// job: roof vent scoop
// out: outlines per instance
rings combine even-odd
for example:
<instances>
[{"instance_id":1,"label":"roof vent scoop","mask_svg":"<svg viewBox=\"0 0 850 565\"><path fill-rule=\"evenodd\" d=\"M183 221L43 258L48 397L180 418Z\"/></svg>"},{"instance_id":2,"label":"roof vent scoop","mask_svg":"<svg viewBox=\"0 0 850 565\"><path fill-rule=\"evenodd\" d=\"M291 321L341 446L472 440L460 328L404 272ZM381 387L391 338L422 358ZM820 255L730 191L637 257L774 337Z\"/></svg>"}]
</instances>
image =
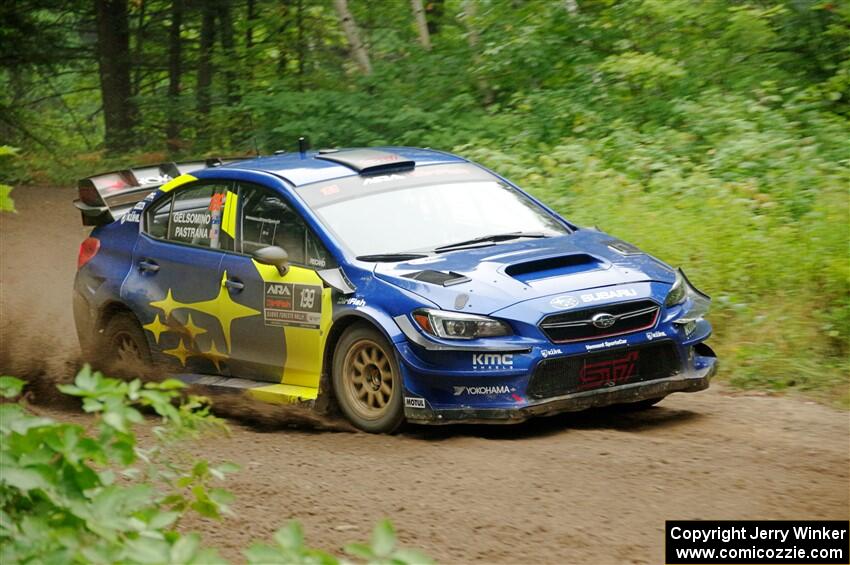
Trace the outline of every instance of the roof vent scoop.
<instances>
[{"instance_id":1,"label":"roof vent scoop","mask_svg":"<svg viewBox=\"0 0 850 565\"><path fill-rule=\"evenodd\" d=\"M369 174L377 174L407 170L415 168L415 162L395 153L372 149L351 149L349 150L340 150L330 153L319 153L315 158L339 164L347 167L362 175Z\"/></svg>"}]
</instances>

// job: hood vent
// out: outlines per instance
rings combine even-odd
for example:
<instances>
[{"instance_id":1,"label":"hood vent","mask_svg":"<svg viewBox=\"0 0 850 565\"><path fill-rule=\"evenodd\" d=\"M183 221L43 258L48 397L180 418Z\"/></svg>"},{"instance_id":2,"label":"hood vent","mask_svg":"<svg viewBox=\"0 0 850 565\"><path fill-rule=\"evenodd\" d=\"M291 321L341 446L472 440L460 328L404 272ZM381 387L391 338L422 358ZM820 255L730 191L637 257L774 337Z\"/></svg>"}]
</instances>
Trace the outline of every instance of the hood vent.
<instances>
[{"instance_id":1,"label":"hood vent","mask_svg":"<svg viewBox=\"0 0 850 565\"><path fill-rule=\"evenodd\" d=\"M637 247L632 244L619 240L609 240L604 242L608 247L622 255L627 256L640 255L644 253Z\"/></svg>"},{"instance_id":2,"label":"hood vent","mask_svg":"<svg viewBox=\"0 0 850 565\"><path fill-rule=\"evenodd\" d=\"M418 272L402 275L403 277L419 281L446 287L470 281L469 277L453 272L444 272L433 270L424 270Z\"/></svg>"},{"instance_id":3,"label":"hood vent","mask_svg":"<svg viewBox=\"0 0 850 565\"><path fill-rule=\"evenodd\" d=\"M588 254L580 253L565 255L530 261L508 266L505 270L506 274L524 282L556 276L567 275L597 269L601 262Z\"/></svg>"}]
</instances>

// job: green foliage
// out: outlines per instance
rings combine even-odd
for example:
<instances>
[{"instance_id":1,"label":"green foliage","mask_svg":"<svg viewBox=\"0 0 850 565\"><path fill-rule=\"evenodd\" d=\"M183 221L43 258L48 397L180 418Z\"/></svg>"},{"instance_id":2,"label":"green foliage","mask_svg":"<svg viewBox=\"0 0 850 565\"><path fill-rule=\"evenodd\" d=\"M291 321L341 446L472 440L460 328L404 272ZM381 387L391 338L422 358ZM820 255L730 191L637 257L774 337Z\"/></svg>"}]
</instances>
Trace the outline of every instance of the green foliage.
<instances>
[{"instance_id":1,"label":"green foliage","mask_svg":"<svg viewBox=\"0 0 850 565\"><path fill-rule=\"evenodd\" d=\"M227 511L228 498L210 483L226 469L213 469L204 461L185 469L171 459L167 450L173 440L223 425L208 413L208 405L198 397L182 398L182 383L175 381L142 384L137 380L129 383L106 378L85 366L72 384L59 387L65 393L82 399L84 411L98 415L92 430L34 415L19 403L0 403L0 469L0 559L5 563L31 562L54 563L221 563L215 552L200 547L197 535L181 536L172 529L188 507L204 516L217 517ZM141 409L154 411L163 423L156 430L156 442L152 447L141 447L130 429L143 420ZM19 394L23 383L10 377L0 378L0 390L6 398Z\"/></svg>"},{"instance_id":2,"label":"green foliage","mask_svg":"<svg viewBox=\"0 0 850 565\"><path fill-rule=\"evenodd\" d=\"M12 187L8 185L0 183L0 213L5 212L15 212L14 202L11 196ZM7 146L0 146L0 164L2 164L10 157L16 154L18 149Z\"/></svg>"},{"instance_id":3,"label":"green foliage","mask_svg":"<svg viewBox=\"0 0 850 565\"><path fill-rule=\"evenodd\" d=\"M454 150L478 159L537 194L575 222L598 225L686 269L695 281L716 297L713 319L725 374L736 384L780 389L797 388L850 402L846 378L850 348L850 277L848 261L850 210L850 3L809 0L730 1L726 0L579 0L577 14L558 1L511 2L447 0L427 16L434 32L430 53L419 47L408 0L349 1L375 69L369 77L357 72L330 1L287 3L258 0L253 21L231 6L238 38L251 29L253 43L238 42L233 57L216 48L212 112L202 130L196 104L198 12L187 12L183 35L185 48L181 92L176 100L167 96L165 67L137 69L144 78L135 97L141 116L138 151L113 160L103 157L100 120L85 119L97 113L95 61L67 62L64 75L31 71L0 73L0 107L9 108L11 141L25 148L8 178L18 181L68 181L96 171L163 159L165 117L172 111L182 116L180 149L172 156L252 152L255 139L262 152L293 148L299 135L308 135L314 146L411 145ZM139 51L143 61L165 61L169 1L150 1L145 16L131 5L131 32L146 31ZM56 18L50 6L23 19L25 29ZM63 16L83 28L91 23L90 12ZM76 48L83 34L67 34L61 41Z\"/></svg>"},{"instance_id":4,"label":"green foliage","mask_svg":"<svg viewBox=\"0 0 850 565\"><path fill-rule=\"evenodd\" d=\"M12 376L0 376L0 414L0 563L49 563L206 564L226 563L215 551L204 547L198 534L181 534L176 530L181 519L191 512L216 520L230 514L231 493L214 484L240 468L230 463L216 465L182 456L179 440L196 437L205 430L226 431L225 423L210 415L205 398L184 395L184 384L172 379L157 383L109 379L85 366L71 385L60 385L61 392L82 399L83 410L97 417L90 427L59 422L31 413L22 402L8 402L21 395L25 382ZM256 543L244 552L249 564L303 564L336 565L342 562L333 555L306 546L300 525L294 521L274 535L274 545ZM377 564L412 565L432 562L419 552L397 548L395 534L388 521L378 523L369 545L349 545L348 553L362 561ZM152 445L140 445L132 429L143 420L142 411L155 413L159 418Z\"/></svg>"}]
</instances>

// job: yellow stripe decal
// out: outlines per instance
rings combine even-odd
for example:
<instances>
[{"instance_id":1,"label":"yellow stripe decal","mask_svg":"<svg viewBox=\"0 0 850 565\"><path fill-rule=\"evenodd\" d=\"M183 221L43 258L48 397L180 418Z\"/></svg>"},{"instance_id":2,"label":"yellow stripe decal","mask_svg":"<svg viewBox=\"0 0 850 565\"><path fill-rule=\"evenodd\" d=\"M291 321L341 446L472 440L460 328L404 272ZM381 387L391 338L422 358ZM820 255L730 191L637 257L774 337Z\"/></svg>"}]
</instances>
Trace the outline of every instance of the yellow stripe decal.
<instances>
[{"instance_id":1,"label":"yellow stripe decal","mask_svg":"<svg viewBox=\"0 0 850 565\"><path fill-rule=\"evenodd\" d=\"M238 196L238 194L230 191L228 191L225 201L225 207L222 222L222 230L228 235L235 239Z\"/></svg>"},{"instance_id":2,"label":"yellow stripe decal","mask_svg":"<svg viewBox=\"0 0 850 565\"><path fill-rule=\"evenodd\" d=\"M318 389L322 370L323 355L325 343L331 323L332 317L331 288L322 288L320 329L291 326L284 326L286 353L285 365L281 379L281 384ZM322 281L313 270L292 265L284 278L280 276L276 267L261 264L254 260L254 265L264 282L282 282L300 284L307 284L323 287Z\"/></svg>"},{"instance_id":3,"label":"yellow stripe decal","mask_svg":"<svg viewBox=\"0 0 850 565\"><path fill-rule=\"evenodd\" d=\"M283 384L274 384L272 385L251 388L246 391L252 397L264 402L279 404L287 404L294 403L300 400L313 400L317 398L319 389L310 387L305 387Z\"/></svg>"},{"instance_id":4,"label":"yellow stripe decal","mask_svg":"<svg viewBox=\"0 0 850 565\"><path fill-rule=\"evenodd\" d=\"M162 185L159 190L163 192L168 192L180 186L189 182L197 180L197 178L191 175L187 174L183 174Z\"/></svg>"}]
</instances>

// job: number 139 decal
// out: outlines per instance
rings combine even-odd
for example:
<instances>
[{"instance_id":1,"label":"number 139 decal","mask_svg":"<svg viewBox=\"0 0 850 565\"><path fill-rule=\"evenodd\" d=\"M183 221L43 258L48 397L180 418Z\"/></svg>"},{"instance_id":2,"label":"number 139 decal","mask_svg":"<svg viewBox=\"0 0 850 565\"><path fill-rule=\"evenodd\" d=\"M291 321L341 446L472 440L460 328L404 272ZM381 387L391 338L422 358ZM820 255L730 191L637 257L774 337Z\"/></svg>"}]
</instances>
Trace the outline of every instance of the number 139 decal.
<instances>
[{"instance_id":1,"label":"number 139 decal","mask_svg":"<svg viewBox=\"0 0 850 565\"><path fill-rule=\"evenodd\" d=\"M314 328L319 328L321 319L321 294L322 290L320 286L289 283L274 283L266 282L264 300L264 323L269 326L292 326Z\"/></svg>"},{"instance_id":2,"label":"number 139 decal","mask_svg":"<svg viewBox=\"0 0 850 565\"><path fill-rule=\"evenodd\" d=\"M300 292L300 309L312 310L314 305L316 294L316 287L301 287Z\"/></svg>"}]
</instances>

